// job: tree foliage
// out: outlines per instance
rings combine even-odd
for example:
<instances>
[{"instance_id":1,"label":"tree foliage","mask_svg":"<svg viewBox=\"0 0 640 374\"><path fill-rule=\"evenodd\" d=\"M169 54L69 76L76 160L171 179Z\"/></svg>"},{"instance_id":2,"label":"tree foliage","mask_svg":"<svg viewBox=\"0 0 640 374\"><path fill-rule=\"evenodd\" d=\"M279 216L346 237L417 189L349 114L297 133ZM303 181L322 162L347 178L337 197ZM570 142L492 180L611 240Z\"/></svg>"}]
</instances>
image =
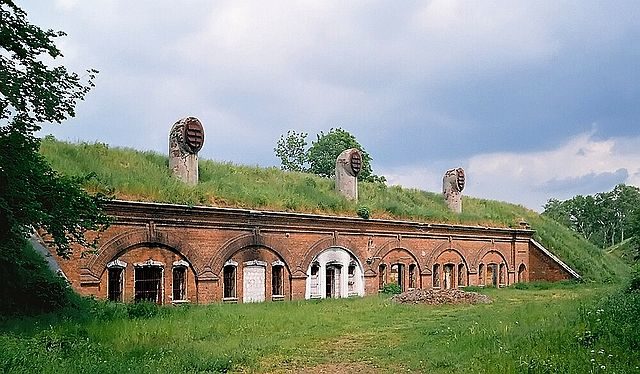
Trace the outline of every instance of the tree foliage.
<instances>
[{"instance_id":1,"label":"tree foliage","mask_svg":"<svg viewBox=\"0 0 640 374\"><path fill-rule=\"evenodd\" d=\"M550 217L584 236L588 240L601 247L607 247L621 242L630 237L640 238L640 191L637 187L619 184L611 191L585 196L579 195L567 200L561 201L552 198L545 204L543 214Z\"/></svg>"},{"instance_id":2,"label":"tree foliage","mask_svg":"<svg viewBox=\"0 0 640 374\"><path fill-rule=\"evenodd\" d=\"M308 135L307 133L301 133L291 130L285 135L281 135L274 150L277 157L281 159L281 170L300 172L308 172L307 161L307 150L306 152L307 143L306 139Z\"/></svg>"},{"instance_id":3,"label":"tree foliage","mask_svg":"<svg viewBox=\"0 0 640 374\"><path fill-rule=\"evenodd\" d=\"M306 138L308 134L288 131L286 136L282 135L275 149L276 156L281 158L281 170L308 172L325 177L333 177L335 173L335 163L338 156L345 150L351 148L358 148L362 153L362 169L358 176L358 180L363 181L385 183L386 177L374 175L371 166L372 158L352 134L340 128L332 129L327 133L321 132L312 143L309 149L305 150L307 143Z\"/></svg>"},{"instance_id":4,"label":"tree foliage","mask_svg":"<svg viewBox=\"0 0 640 374\"><path fill-rule=\"evenodd\" d=\"M11 257L7 253L22 247L24 240L34 228L43 228L50 234L59 254L69 256L73 242L89 245L83 236L86 230L100 229L108 222L101 210L102 195L90 196L80 187L85 178L69 178L57 174L39 153L40 140L34 135L44 122L57 123L75 115L74 109L77 102L83 99L91 88L97 71L88 69L86 76L82 77L60 65L53 65L51 61L63 56L53 40L65 34L51 30L46 31L28 22L25 12L10 0L0 0L0 150L0 238L2 238L0 256Z\"/></svg>"}]
</instances>

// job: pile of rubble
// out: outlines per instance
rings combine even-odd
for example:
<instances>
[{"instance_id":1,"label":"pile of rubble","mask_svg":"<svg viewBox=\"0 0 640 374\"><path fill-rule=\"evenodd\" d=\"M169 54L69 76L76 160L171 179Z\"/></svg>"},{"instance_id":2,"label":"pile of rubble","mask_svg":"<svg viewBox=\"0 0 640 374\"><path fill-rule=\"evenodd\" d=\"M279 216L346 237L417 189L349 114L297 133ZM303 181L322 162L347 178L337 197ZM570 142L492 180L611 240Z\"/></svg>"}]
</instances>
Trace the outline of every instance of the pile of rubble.
<instances>
[{"instance_id":1,"label":"pile of rubble","mask_svg":"<svg viewBox=\"0 0 640 374\"><path fill-rule=\"evenodd\" d=\"M491 303L491 299L487 296L476 292L468 292L458 289L449 289L445 290L433 289L416 289L393 296L392 300L399 303L410 304L428 304L432 305L449 304L468 304Z\"/></svg>"}]
</instances>

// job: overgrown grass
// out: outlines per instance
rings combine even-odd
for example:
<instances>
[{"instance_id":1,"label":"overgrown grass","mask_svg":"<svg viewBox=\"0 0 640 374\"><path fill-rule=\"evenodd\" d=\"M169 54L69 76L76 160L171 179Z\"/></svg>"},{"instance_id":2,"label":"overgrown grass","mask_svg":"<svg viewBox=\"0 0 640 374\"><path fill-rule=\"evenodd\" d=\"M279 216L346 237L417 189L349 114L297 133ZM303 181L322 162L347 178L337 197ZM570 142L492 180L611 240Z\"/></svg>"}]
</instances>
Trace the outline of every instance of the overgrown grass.
<instances>
[{"instance_id":1,"label":"overgrown grass","mask_svg":"<svg viewBox=\"0 0 640 374\"><path fill-rule=\"evenodd\" d=\"M373 183L360 183L359 204L348 201L334 192L334 184L331 180L308 174L285 172L273 167L263 168L200 160L200 183L194 187L184 185L169 174L167 157L156 153L109 147L103 143L87 144L71 144L47 138L42 141L41 152L51 163L53 168L66 175L96 175L85 187L91 191L111 191L120 199L199 205L207 205L342 215L355 217L359 206L367 206L372 218L390 218L433 222L506 227L518 227L518 222L524 218L537 231L536 238L587 279L601 282L620 278L628 273L628 266L614 256L610 256L556 222L521 206L502 202L465 197L463 214L457 215L450 212L440 194Z\"/></svg>"},{"instance_id":2,"label":"overgrown grass","mask_svg":"<svg viewBox=\"0 0 640 374\"><path fill-rule=\"evenodd\" d=\"M365 372L387 372L414 371L440 373L471 372L519 373L545 373L634 372L640 363L638 353L640 333L640 294L611 294L612 288L569 284L542 290L490 289L482 290L495 300L492 304L468 306L397 305L387 298L374 296L352 299L232 305L222 304L203 306L160 308L154 316L136 317L128 313L129 305L97 303L90 314L60 321L54 324L48 319L31 319L5 322L0 331L0 371L13 373L106 372L156 372L207 373L233 371L254 372L294 372L329 367L336 370L354 365Z\"/></svg>"}]
</instances>

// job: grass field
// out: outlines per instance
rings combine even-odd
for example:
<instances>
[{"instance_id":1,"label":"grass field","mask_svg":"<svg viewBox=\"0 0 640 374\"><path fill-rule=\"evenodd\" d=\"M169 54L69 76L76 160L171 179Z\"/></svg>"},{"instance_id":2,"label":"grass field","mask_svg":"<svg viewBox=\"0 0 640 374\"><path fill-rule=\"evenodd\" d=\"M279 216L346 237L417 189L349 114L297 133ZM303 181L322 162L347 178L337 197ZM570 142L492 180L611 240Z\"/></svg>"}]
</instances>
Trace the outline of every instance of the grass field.
<instances>
[{"instance_id":1,"label":"grass field","mask_svg":"<svg viewBox=\"0 0 640 374\"><path fill-rule=\"evenodd\" d=\"M297 372L324 372L381 373L405 372L454 373L460 372L519 373L578 373L601 372L626 373L639 372L640 294L619 294L610 286L595 287L569 284L547 288L482 290L494 300L493 304L453 306L397 305L382 295L351 299L232 305L226 304L158 309L142 304L93 304L92 312L73 317L43 316L33 319L3 321L0 334L0 371L11 373L136 373Z\"/></svg>"},{"instance_id":2,"label":"grass field","mask_svg":"<svg viewBox=\"0 0 640 374\"><path fill-rule=\"evenodd\" d=\"M358 205L368 206L373 218L389 218L421 221L507 227L518 227L518 222L524 218L536 232L535 238L588 280L599 282L615 281L628 274L628 266L617 256L608 254L558 223L521 206L503 202L464 197L464 214L456 215L448 210L441 194L374 183L360 183L358 204L348 201L334 192L334 183L330 180L309 174L284 172L276 168L262 168L200 159L200 183L194 187L185 185L169 175L167 157L157 153L110 147L104 144L72 144L45 137L41 145L41 152L58 172L72 176L94 176L85 186L88 190L108 192L121 199L199 205L206 205L355 216Z\"/></svg>"}]
</instances>

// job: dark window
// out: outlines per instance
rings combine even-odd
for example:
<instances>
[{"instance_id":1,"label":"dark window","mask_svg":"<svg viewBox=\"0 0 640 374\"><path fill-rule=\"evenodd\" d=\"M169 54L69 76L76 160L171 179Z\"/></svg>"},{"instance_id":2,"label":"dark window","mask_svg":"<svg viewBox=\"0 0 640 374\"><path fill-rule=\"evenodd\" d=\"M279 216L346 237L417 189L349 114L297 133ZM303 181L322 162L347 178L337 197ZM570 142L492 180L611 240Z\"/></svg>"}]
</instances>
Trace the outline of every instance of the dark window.
<instances>
[{"instance_id":1,"label":"dark window","mask_svg":"<svg viewBox=\"0 0 640 374\"><path fill-rule=\"evenodd\" d=\"M272 267L272 295L277 296L279 296L284 295L283 284L283 266L276 266Z\"/></svg>"},{"instance_id":2,"label":"dark window","mask_svg":"<svg viewBox=\"0 0 640 374\"><path fill-rule=\"evenodd\" d=\"M173 268L173 300L176 301L182 300L186 300L186 267L182 266L177 266Z\"/></svg>"},{"instance_id":3,"label":"dark window","mask_svg":"<svg viewBox=\"0 0 640 374\"><path fill-rule=\"evenodd\" d=\"M223 298L236 298L236 267L232 265L228 265L224 267L223 274L224 283Z\"/></svg>"},{"instance_id":4,"label":"dark window","mask_svg":"<svg viewBox=\"0 0 640 374\"><path fill-rule=\"evenodd\" d=\"M383 288L386 283L386 265L384 264L380 264L382 265L379 265L379 289L383 289Z\"/></svg>"},{"instance_id":5,"label":"dark window","mask_svg":"<svg viewBox=\"0 0 640 374\"><path fill-rule=\"evenodd\" d=\"M417 277L416 270L417 266L414 264L410 264L409 267L409 288L416 288L417 281Z\"/></svg>"},{"instance_id":6,"label":"dark window","mask_svg":"<svg viewBox=\"0 0 640 374\"><path fill-rule=\"evenodd\" d=\"M108 298L109 300L118 302L123 301L123 277L124 269L119 267L108 268Z\"/></svg>"},{"instance_id":7,"label":"dark window","mask_svg":"<svg viewBox=\"0 0 640 374\"><path fill-rule=\"evenodd\" d=\"M158 303L162 303L162 268L158 266L144 266L135 268L135 301L148 301Z\"/></svg>"},{"instance_id":8,"label":"dark window","mask_svg":"<svg viewBox=\"0 0 640 374\"><path fill-rule=\"evenodd\" d=\"M439 264L435 264L434 266L433 264L433 275L432 273L433 279L433 287L435 288L439 288L440 286L440 266Z\"/></svg>"},{"instance_id":9,"label":"dark window","mask_svg":"<svg viewBox=\"0 0 640 374\"><path fill-rule=\"evenodd\" d=\"M480 264L479 267L479 285L485 285L485 269L484 264Z\"/></svg>"}]
</instances>

